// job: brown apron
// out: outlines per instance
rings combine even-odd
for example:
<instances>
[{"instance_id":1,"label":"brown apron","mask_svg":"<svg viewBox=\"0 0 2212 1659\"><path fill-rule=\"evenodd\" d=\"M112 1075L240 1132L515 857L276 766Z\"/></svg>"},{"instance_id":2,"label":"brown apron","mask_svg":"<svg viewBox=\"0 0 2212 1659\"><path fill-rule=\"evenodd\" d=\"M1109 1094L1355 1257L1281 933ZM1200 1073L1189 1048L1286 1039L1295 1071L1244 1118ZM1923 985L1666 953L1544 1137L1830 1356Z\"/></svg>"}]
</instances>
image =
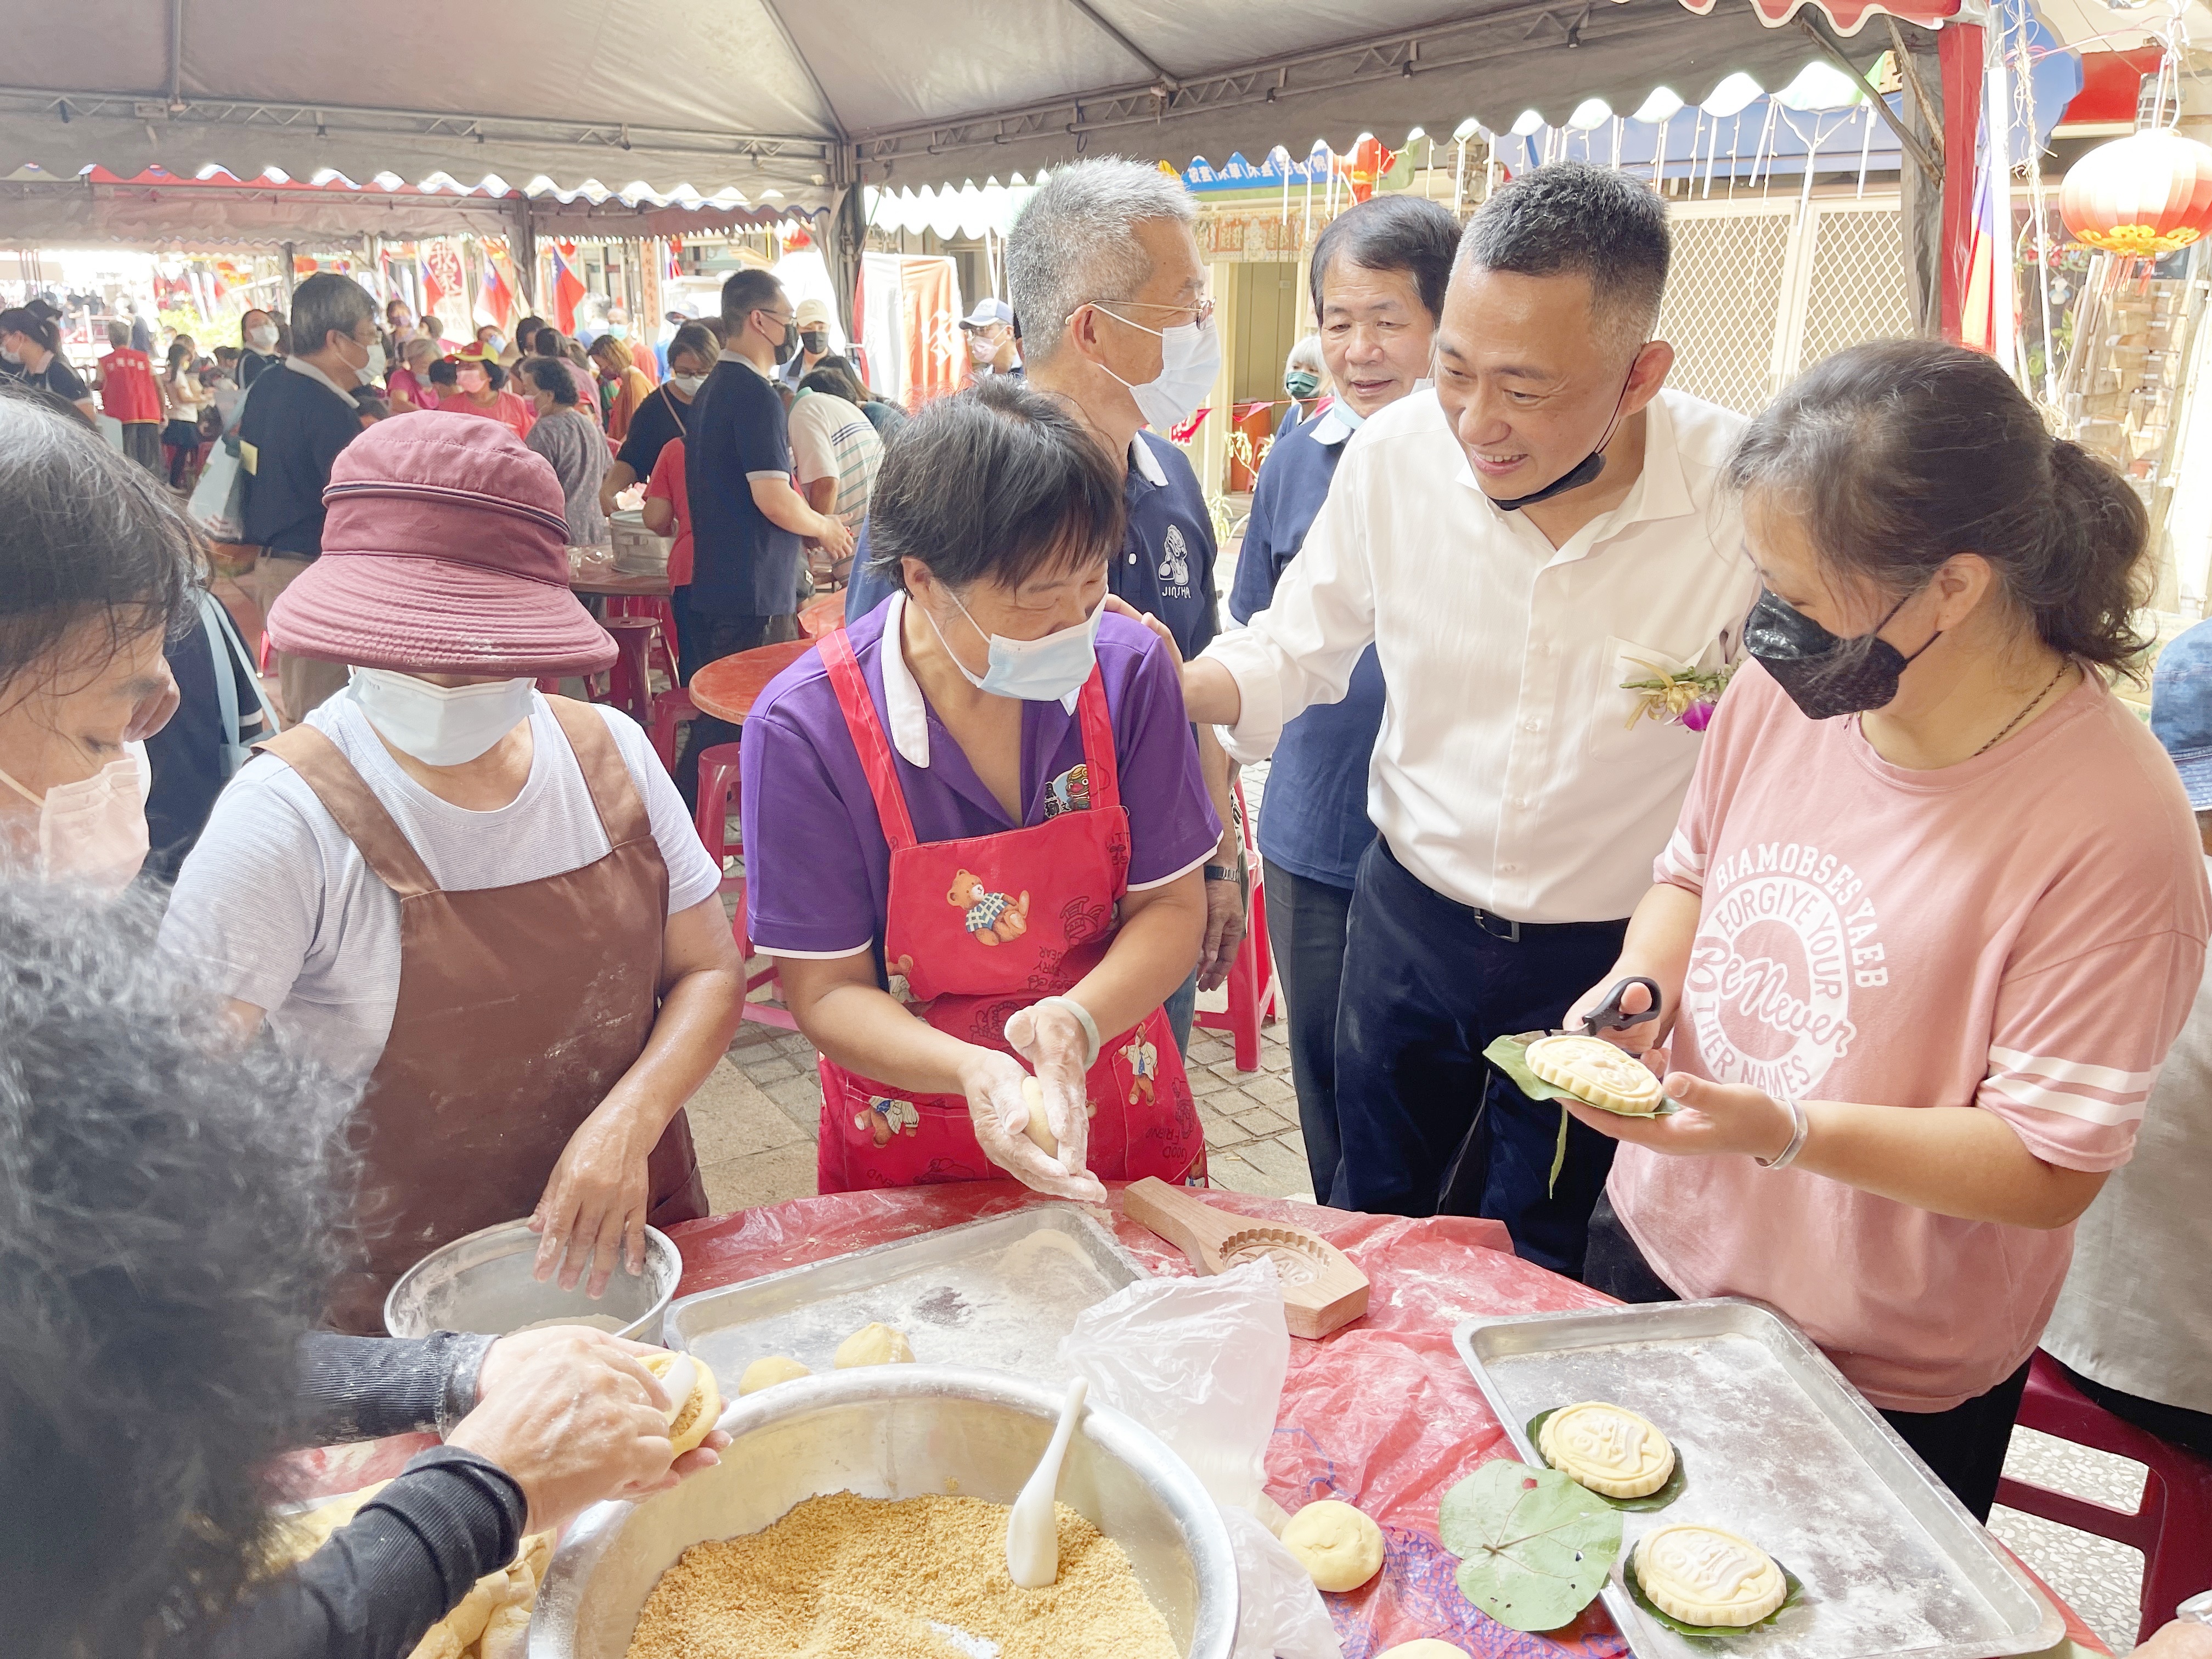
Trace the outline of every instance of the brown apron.
<instances>
[{"instance_id":1,"label":"brown apron","mask_svg":"<svg viewBox=\"0 0 2212 1659\"><path fill-rule=\"evenodd\" d=\"M328 1322L340 1331L381 1334L383 1297L402 1272L437 1247L481 1228L531 1215L568 1139L641 1054L657 1017L668 886L647 812L604 720L586 705L556 696L547 700L574 753L611 848L603 859L568 872L501 888L444 892L359 773L321 732L301 724L259 745L298 772L401 905L401 975L391 1034L349 1129L360 1168L358 1265L333 1288ZM707 1205L687 1120L679 1110L649 1157L651 1222L660 1226L704 1216Z\"/></svg>"}]
</instances>

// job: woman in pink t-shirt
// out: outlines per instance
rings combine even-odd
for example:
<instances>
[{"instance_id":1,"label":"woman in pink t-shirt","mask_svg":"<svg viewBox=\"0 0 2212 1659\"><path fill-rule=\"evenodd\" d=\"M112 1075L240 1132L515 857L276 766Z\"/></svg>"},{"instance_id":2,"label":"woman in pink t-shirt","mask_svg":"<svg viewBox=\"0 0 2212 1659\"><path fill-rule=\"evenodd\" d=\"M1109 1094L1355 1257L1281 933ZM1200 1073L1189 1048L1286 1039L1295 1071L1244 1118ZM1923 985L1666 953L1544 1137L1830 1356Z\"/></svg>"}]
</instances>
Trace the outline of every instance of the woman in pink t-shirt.
<instances>
[{"instance_id":1,"label":"woman in pink t-shirt","mask_svg":"<svg viewBox=\"0 0 2212 1659\"><path fill-rule=\"evenodd\" d=\"M2147 537L2145 510L2117 472L2045 430L2033 408L1992 359L1952 347L1904 341L1850 349L1808 372L1751 427L1729 466L1765 590L1745 633L1750 655L1716 713L1677 829L1632 919L1619 964L1577 1009L1629 974L1660 985L1662 1020L1619 1035L1631 1048L1645 1042L1682 1114L1638 1120L1577 1108L1583 1121L1623 1142L1592 1229L1588 1280L1629 1300L1748 1295L1794 1317L1978 1516L1987 1516L2031 1355L2065 1275L2074 1222L2130 1151L2146 1097L2202 978L2209 902L2193 820L2171 761L2105 681L2142 647L2131 627Z\"/></svg>"}]
</instances>

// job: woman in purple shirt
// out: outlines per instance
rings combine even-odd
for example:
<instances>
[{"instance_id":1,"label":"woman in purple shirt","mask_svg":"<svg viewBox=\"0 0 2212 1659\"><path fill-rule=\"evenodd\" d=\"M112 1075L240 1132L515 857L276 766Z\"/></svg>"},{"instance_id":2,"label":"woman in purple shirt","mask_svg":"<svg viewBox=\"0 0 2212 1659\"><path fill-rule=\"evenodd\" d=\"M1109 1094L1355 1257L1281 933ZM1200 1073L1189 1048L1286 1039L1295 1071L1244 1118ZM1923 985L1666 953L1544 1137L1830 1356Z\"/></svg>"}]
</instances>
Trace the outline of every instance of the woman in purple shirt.
<instances>
[{"instance_id":1,"label":"woman in purple shirt","mask_svg":"<svg viewBox=\"0 0 2212 1659\"><path fill-rule=\"evenodd\" d=\"M871 541L877 565L902 591L799 660L768 686L745 723L742 766L750 935L778 963L792 1012L823 1054L822 1192L989 1177L994 1164L1037 1189L1077 1199L1103 1196L1097 1177L1184 1179L1203 1167L1203 1136L1161 1003L1192 971L1206 921L1201 869L1221 833L1201 779L1173 664L1140 624L1103 611L1109 563L1123 539L1122 489L1109 459L1054 399L996 377L924 410L886 456L872 501Z\"/></svg>"}]
</instances>

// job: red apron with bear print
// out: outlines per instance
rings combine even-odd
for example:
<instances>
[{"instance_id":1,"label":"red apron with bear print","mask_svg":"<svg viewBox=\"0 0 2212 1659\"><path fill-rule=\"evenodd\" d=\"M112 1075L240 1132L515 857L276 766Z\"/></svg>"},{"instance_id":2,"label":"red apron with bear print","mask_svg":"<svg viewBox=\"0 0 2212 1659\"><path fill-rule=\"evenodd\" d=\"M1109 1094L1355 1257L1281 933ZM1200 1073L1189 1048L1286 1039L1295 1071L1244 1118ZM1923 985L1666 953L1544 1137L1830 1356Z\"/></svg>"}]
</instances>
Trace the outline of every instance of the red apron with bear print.
<instances>
[{"instance_id":1,"label":"red apron with bear print","mask_svg":"<svg viewBox=\"0 0 2212 1659\"><path fill-rule=\"evenodd\" d=\"M1130 841L1102 678L1096 667L1078 696L1088 796L1035 826L945 842L918 842L887 738L844 630L828 635L818 647L866 775L891 854L884 945L887 973L904 978L917 1012L938 1030L977 1045L1012 1052L1003 1033L1008 1018L1043 997L1068 991L1103 958L1116 928L1116 907L1126 890ZM897 1091L821 1059L823 1099L817 1158L818 1190L833 1192L1002 1177L977 1146L964 1097ZM1086 1080L1091 1120L1087 1167L1102 1179L1183 1181L1202 1160L1204 1135L1164 1010L1156 1009L1135 1027L1106 1039Z\"/></svg>"}]
</instances>

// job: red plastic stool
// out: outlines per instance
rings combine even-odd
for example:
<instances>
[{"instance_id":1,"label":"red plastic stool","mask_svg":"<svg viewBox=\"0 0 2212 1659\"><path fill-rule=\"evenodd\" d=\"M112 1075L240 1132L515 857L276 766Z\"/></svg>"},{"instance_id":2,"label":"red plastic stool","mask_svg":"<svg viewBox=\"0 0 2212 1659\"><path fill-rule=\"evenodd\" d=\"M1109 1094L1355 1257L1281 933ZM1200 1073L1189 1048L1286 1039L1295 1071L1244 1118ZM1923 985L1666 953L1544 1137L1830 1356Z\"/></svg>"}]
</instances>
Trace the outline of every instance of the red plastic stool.
<instances>
[{"instance_id":1,"label":"red plastic stool","mask_svg":"<svg viewBox=\"0 0 2212 1659\"><path fill-rule=\"evenodd\" d=\"M608 688L605 701L625 712L641 726L650 725L652 715L649 671L653 644L658 635L658 623L647 617L609 617L601 623L617 644L618 655L608 672Z\"/></svg>"},{"instance_id":2,"label":"red plastic stool","mask_svg":"<svg viewBox=\"0 0 2212 1659\"><path fill-rule=\"evenodd\" d=\"M1199 1012L1193 1022L1200 1028L1230 1031L1233 1036L1235 1065L1241 1073L1261 1069L1261 1026L1276 1013L1277 992L1263 897L1262 865L1255 844L1255 828L1239 782L1236 787L1237 805L1243 825L1250 890L1246 933L1227 978L1228 1007L1224 1012Z\"/></svg>"},{"instance_id":3,"label":"red plastic stool","mask_svg":"<svg viewBox=\"0 0 2212 1659\"><path fill-rule=\"evenodd\" d=\"M2144 1554L2138 1644L2170 1619L2179 1602L2212 1586L2212 1463L2177 1448L2095 1404L2074 1386L2050 1354L2037 1351L2015 1424L2142 1463L2148 1471L2142 1503L2134 1513L2004 1476L1999 1483L1998 1504L2132 1547Z\"/></svg>"},{"instance_id":4,"label":"red plastic stool","mask_svg":"<svg viewBox=\"0 0 2212 1659\"><path fill-rule=\"evenodd\" d=\"M736 895L732 929L744 966L743 1018L783 1030L796 1030L795 1018L778 1003L753 1001L752 992L777 983L774 963L757 970L750 966L755 952L750 938L744 876L726 873L726 862L733 854L742 854L742 840L731 838L727 823L740 808L740 743L730 743L706 747L699 755L698 794L695 825L708 852L723 873L722 891Z\"/></svg>"},{"instance_id":5,"label":"red plastic stool","mask_svg":"<svg viewBox=\"0 0 2212 1659\"><path fill-rule=\"evenodd\" d=\"M668 649L673 653L678 647L678 637L672 603L669 599L653 595L605 595L606 616L610 617L642 617L654 621L659 627Z\"/></svg>"},{"instance_id":6,"label":"red plastic stool","mask_svg":"<svg viewBox=\"0 0 2212 1659\"><path fill-rule=\"evenodd\" d=\"M672 775L676 767L678 728L682 721L694 718L699 714L688 691L678 686L653 696L651 720L648 727L649 738L665 768Z\"/></svg>"}]
</instances>

